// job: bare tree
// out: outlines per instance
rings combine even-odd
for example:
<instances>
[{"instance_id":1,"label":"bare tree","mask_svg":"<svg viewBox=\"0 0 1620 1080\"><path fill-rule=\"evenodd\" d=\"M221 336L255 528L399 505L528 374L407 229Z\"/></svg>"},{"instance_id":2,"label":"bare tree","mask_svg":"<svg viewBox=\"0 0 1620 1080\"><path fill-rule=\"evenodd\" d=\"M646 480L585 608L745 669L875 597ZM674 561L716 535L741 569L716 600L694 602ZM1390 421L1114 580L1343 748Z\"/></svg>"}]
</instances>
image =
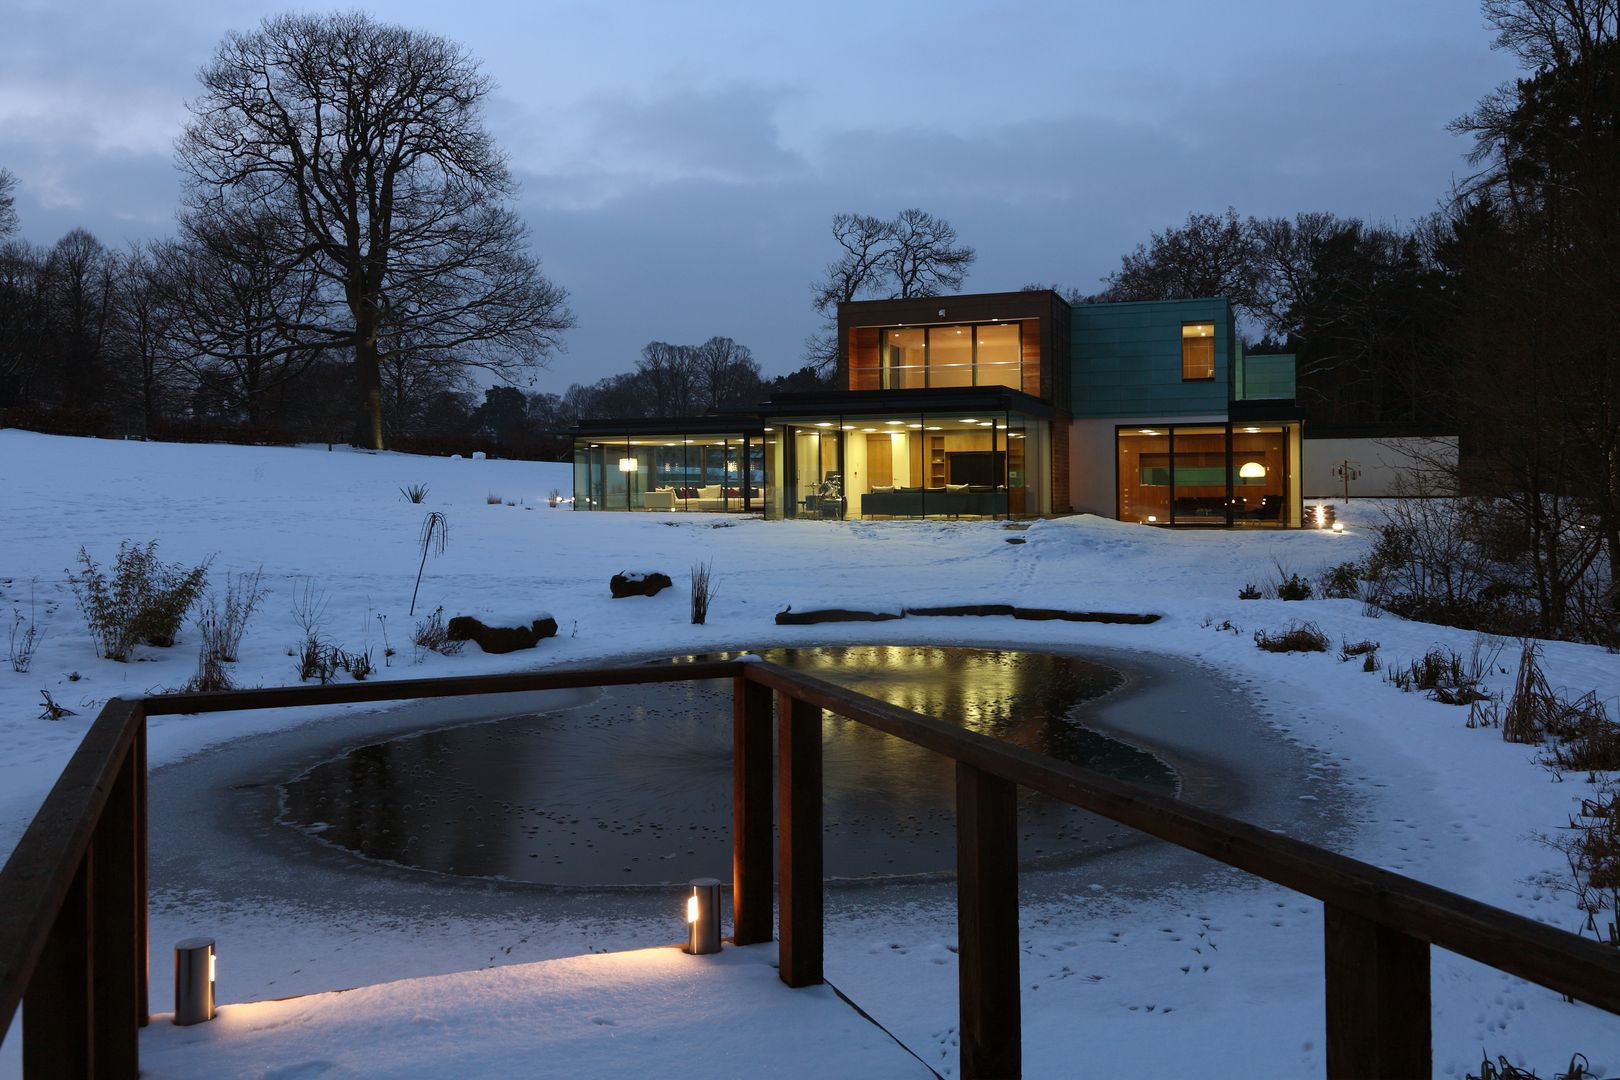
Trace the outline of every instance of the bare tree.
<instances>
[{"instance_id":1,"label":"bare tree","mask_svg":"<svg viewBox=\"0 0 1620 1080\"><path fill-rule=\"evenodd\" d=\"M974 249L964 245L958 246L958 234L949 222L916 208L901 211L893 223L893 241L887 260L887 272L893 284L892 298L926 297L940 295L960 287L976 257Z\"/></svg>"},{"instance_id":2,"label":"bare tree","mask_svg":"<svg viewBox=\"0 0 1620 1080\"><path fill-rule=\"evenodd\" d=\"M821 376L831 372L837 357L836 324L838 305L862 298L899 298L935 296L960 287L977 255L972 247L958 244L958 233L948 221L912 207L889 221L865 214L841 213L834 216L831 231L843 254L827 266L821 279L812 284L812 304L824 325L806 341L806 360Z\"/></svg>"},{"instance_id":3,"label":"bare tree","mask_svg":"<svg viewBox=\"0 0 1620 1080\"><path fill-rule=\"evenodd\" d=\"M121 370L121 381L138 403L144 433L150 435L156 427L163 402L180 367L181 357L174 347L172 295L163 278L163 261L154 254L154 244L132 243L120 259L116 276L111 337L111 354Z\"/></svg>"},{"instance_id":4,"label":"bare tree","mask_svg":"<svg viewBox=\"0 0 1620 1080\"><path fill-rule=\"evenodd\" d=\"M762 391L763 383L760 368L749 349L728 337L713 337L695 349L693 358L701 390L704 409L713 410L742 403Z\"/></svg>"},{"instance_id":5,"label":"bare tree","mask_svg":"<svg viewBox=\"0 0 1620 1080\"><path fill-rule=\"evenodd\" d=\"M287 267L310 271L320 281L320 302L281 329L307 342L351 351L359 396L360 441L382 447L381 358L387 353L432 350L502 374L543 361L573 322L563 289L544 278L526 250L526 229L505 203L515 192L505 160L480 120L492 83L463 48L439 36L379 23L360 13L269 17L253 34L228 34L200 76L204 88L177 148L191 208L211 213L244 206L287 225L272 255Z\"/></svg>"},{"instance_id":6,"label":"bare tree","mask_svg":"<svg viewBox=\"0 0 1620 1080\"><path fill-rule=\"evenodd\" d=\"M322 343L297 334L297 329L320 317L319 278L287 264L277 253L290 245L281 221L265 215L250 218L192 213L182 218L182 239L157 250L163 284L172 312L168 335L188 371L221 405L255 423L261 422L267 395L303 375L321 355Z\"/></svg>"},{"instance_id":7,"label":"bare tree","mask_svg":"<svg viewBox=\"0 0 1620 1080\"><path fill-rule=\"evenodd\" d=\"M1121 268L1106 277L1107 287L1098 299L1108 301L1158 300L1224 296L1244 315L1262 311L1258 290L1259 250L1254 238L1233 207L1220 214L1190 213L1185 224L1152 234L1150 241L1122 258Z\"/></svg>"},{"instance_id":8,"label":"bare tree","mask_svg":"<svg viewBox=\"0 0 1620 1080\"><path fill-rule=\"evenodd\" d=\"M7 170L0 168L0 239L4 239L17 231L19 224L15 208L15 198L16 176Z\"/></svg>"}]
</instances>

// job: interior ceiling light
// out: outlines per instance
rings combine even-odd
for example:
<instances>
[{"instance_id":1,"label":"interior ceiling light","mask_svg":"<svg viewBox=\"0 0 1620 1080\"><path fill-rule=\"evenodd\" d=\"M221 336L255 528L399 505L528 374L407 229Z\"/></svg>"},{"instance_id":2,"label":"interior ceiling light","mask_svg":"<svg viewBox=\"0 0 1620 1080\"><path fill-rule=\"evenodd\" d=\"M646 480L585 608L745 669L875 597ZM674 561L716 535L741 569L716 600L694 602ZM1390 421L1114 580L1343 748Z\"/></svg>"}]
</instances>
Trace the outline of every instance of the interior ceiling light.
<instances>
[{"instance_id":1,"label":"interior ceiling light","mask_svg":"<svg viewBox=\"0 0 1620 1080\"><path fill-rule=\"evenodd\" d=\"M942 427L938 426L931 426L926 429L932 431L938 431L942 430Z\"/></svg>"},{"instance_id":2,"label":"interior ceiling light","mask_svg":"<svg viewBox=\"0 0 1620 1080\"><path fill-rule=\"evenodd\" d=\"M1258 433L1260 429L1256 427L1245 427L1243 430L1247 433Z\"/></svg>"},{"instance_id":3,"label":"interior ceiling light","mask_svg":"<svg viewBox=\"0 0 1620 1080\"><path fill-rule=\"evenodd\" d=\"M866 428L862 430L866 433L874 433L878 430L874 428Z\"/></svg>"},{"instance_id":4,"label":"interior ceiling light","mask_svg":"<svg viewBox=\"0 0 1620 1080\"><path fill-rule=\"evenodd\" d=\"M913 423L906 426L912 429L919 429L923 426L919 423Z\"/></svg>"},{"instance_id":5,"label":"interior ceiling light","mask_svg":"<svg viewBox=\"0 0 1620 1080\"><path fill-rule=\"evenodd\" d=\"M904 421L898 420L887 420L883 423L890 425L899 425L904 423Z\"/></svg>"},{"instance_id":6,"label":"interior ceiling light","mask_svg":"<svg viewBox=\"0 0 1620 1080\"><path fill-rule=\"evenodd\" d=\"M826 428L831 427L834 425L830 422L817 422L816 427Z\"/></svg>"}]
</instances>

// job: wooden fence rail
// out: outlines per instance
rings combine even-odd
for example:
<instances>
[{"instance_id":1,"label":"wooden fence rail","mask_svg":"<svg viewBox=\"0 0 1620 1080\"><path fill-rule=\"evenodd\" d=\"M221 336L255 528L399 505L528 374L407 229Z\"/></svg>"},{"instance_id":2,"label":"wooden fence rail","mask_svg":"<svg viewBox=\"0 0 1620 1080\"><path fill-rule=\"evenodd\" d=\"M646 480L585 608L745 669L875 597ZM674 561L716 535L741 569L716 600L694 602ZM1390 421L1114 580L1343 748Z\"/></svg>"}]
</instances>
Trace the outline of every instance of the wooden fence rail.
<instances>
[{"instance_id":1,"label":"wooden fence rail","mask_svg":"<svg viewBox=\"0 0 1620 1080\"><path fill-rule=\"evenodd\" d=\"M1017 788L1026 787L1323 901L1327 1076L1428 1077L1431 1070L1429 949L1444 948L1613 1013L1620 1013L1620 951L1417 881L1004 743L769 663L743 660L161 696L107 703L0 873L0 1034L24 1003L24 1077L136 1077L138 1028L147 1022L146 717L151 716L729 678L733 687L733 940L740 945L771 940L774 892L781 976L792 987L823 981L822 709L953 759L956 764L960 1073L965 1078L1018 1076L1021 1059L1016 843Z\"/></svg>"}]
</instances>

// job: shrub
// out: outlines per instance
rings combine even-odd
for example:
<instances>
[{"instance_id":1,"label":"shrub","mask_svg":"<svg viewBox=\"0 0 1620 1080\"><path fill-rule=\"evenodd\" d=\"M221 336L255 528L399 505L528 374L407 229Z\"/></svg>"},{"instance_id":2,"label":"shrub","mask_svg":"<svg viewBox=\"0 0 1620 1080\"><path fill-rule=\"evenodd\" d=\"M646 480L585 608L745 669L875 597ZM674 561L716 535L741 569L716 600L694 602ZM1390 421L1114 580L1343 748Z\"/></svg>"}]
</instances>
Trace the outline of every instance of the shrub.
<instances>
[{"instance_id":1,"label":"shrub","mask_svg":"<svg viewBox=\"0 0 1620 1080\"><path fill-rule=\"evenodd\" d=\"M54 721L58 721L67 716L77 715L74 711L55 702L48 690L42 689L41 693L43 704L39 719Z\"/></svg>"},{"instance_id":2,"label":"shrub","mask_svg":"<svg viewBox=\"0 0 1620 1080\"><path fill-rule=\"evenodd\" d=\"M421 550L421 559L408 614L414 616L414 608L427 556L431 550L437 555L442 556L447 549L448 537L448 521L443 513L435 511L429 513L424 521L419 534L419 543Z\"/></svg>"},{"instance_id":3,"label":"shrub","mask_svg":"<svg viewBox=\"0 0 1620 1080\"><path fill-rule=\"evenodd\" d=\"M421 663L428 652L435 652L445 656L458 654L465 645L464 641L450 639L443 618L443 609L441 605L422 620L418 621L412 638L414 649L414 662Z\"/></svg>"},{"instance_id":4,"label":"shrub","mask_svg":"<svg viewBox=\"0 0 1620 1080\"><path fill-rule=\"evenodd\" d=\"M503 501L502 495L492 492L486 494L486 505L501 505Z\"/></svg>"},{"instance_id":5,"label":"shrub","mask_svg":"<svg viewBox=\"0 0 1620 1080\"><path fill-rule=\"evenodd\" d=\"M1329 640L1315 623L1295 620L1283 631L1273 635L1263 630L1255 632L1254 639L1258 648L1269 652L1327 652Z\"/></svg>"},{"instance_id":6,"label":"shrub","mask_svg":"<svg viewBox=\"0 0 1620 1080\"><path fill-rule=\"evenodd\" d=\"M409 502L413 504L420 504L424 502L429 490L427 484L413 483L400 488L401 495Z\"/></svg>"},{"instance_id":7,"label":"shrub","mask_svg":"<svg viewBox=\"0 0 1620 1080\"><path fill-rule=\"evenodd\" d=\"M1312 595L1312 585L1296 573L1292 573L1286 579L1279 582L1277 586L1277 595L1279 599L1286 601L1301 601L1310 599Z\"/></svg>"},{"instance_id":8,"label":"shrub","mask_svg":"<svg viewBox=\"0 0 1620 1080\"><path fill-rule=\"evenodd\" d=\"M219 597L211 588L206 593L207 605L196 618L204 652L217 662L235 662L248 620L268 593L261 585L263 569L257 569L251 573L227 574L224 595Z\"/></svg>"},{"instance_id":9,"label":"shrub","mask_svg":"<svg viewBox=\"0 0 1620 1080\"><path fill-rule=\"evenodd\" d=\"M1262 593L1260 589L1256 587L1251 583L1246 583L1244 587L1239 591L1238 596L1239 600L1256 600L1262 598Z\"/></svg>"},{"instance_id":10,"label":"shrub","mask_svg":"<svg viewBox=\"0 0 1620 1080\"><path fill-rule=\"evenodd\" d=\"M1378 642L1364 640L1356 643L1346 641L1341 644L1340 657L1341 662L1346 662L1357 656L1371 656L1376 653L1380 646Z\"/></svg>"},{"instance_id":11,"label":"shrub","mask_svg":"<svg viewBox=\"0 0 1620 1080\"><path fill-rule=\"evenodd\" d=\"M690 611L692 624L701 625L705 623L711 600L714 594L714 588L711 574L713 561L696 563L692 566L690 571L691 591L691 602Z\"/></svg>"},{"instance_id":12,"label":"shrub","mask_svg":"<svg viewBox=\"0 0 1620 1080\"><path fill-rule=\"evenodd\" d=\"M1360 583L1361 569L1358 563L1351 561L1324 568L1318 577L1318 591L1322 597L1333 599L1352 599L1360 597Z\"/></svg>"},{"instance_id":13,"label":"shrub","mask_svg":"<svg viewBox=\"0 0 1620 1080\"><path fill-rule=\"evenodd\" d=\"M1501 642L1481 637L1475 643L1467 660L1451 650L1437 647L1403 668L1390 667L1386 678L1404 692L1422 691L1432 700L1443 704L1465 706L1489 700L1490 695L1482 689L1483 680L1494 668L1502 647Z\"/></svg>"},{"instance_id":14,"label":"shrub","mask_svg":"<svg viewBox=\"0 0 1620 1080\"><path fill-rule=\"evenodd\" d=\"M14 609L8 644L8 658L14 673L27 673L38 645L43 636L43 628L38 619L33 586L31 582L28 616L24 616L20 610Z\"/></svg>"},{"instance_id":15,"label":"shrub","mask_svg":"<svg viewBox=\"0 0 1620 1080\"><path fill-rule=\"evenodd\" d=\"M234 689L234 683L222 660L212 653L206 642L199 648L198 667L197 673L181 688L185 692L220 691Z\"/></svg>"},{"instance_id":16,"label":"shrub","mask_svg":"<svg viewBox=\"0 0 1620 1080\"><path fill-rule=\"evenodd\" d=\"M125 662L138 641L161 647L171 646L185 615L201 594L211 559L188 571L180 564L164 564L156 558L156 540L141 546L125 540L120 546L110 581L83 547L79 552L80 571L69 577L69 583L85 617L99 656Z\"/></svg>"}]
</instances>

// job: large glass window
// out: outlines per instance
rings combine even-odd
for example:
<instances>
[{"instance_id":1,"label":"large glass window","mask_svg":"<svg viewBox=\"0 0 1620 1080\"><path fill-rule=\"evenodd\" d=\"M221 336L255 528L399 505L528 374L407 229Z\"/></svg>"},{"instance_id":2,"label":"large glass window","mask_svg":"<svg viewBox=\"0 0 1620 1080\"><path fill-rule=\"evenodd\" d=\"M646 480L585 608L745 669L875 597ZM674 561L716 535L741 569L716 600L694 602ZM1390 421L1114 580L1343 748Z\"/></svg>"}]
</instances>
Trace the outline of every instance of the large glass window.
<instances>
[{"instance_id":1,"label":"large glass window","mask_svg":"<svg viewBox=\"0 0 1620 1080\"><path fill-rule=\"evenodd\" d=\"M747 510L766 512L768 458L759 437L736 434L648 437L613 436L575 441L575 509L728 512Z\"/></svg>"},{"instance_id":2,"label":"large glass window","mask_svg":"<svg viewBox=\"0 0 1620 1080\"><path fill-rule=\"evenodd\" d=\"M883 364L883 389L903 389L924 388L927 384L926 349L926 335L923 329L898 329L886 331L884 339Z\"/></svg>"},{"instance_id":3,"label":"large glass window","mask_svg":"<svg viewBox=\"0 0 1620 1080\"><path fill-rule=\"evenodd\" d=\"M1216 427L1177 427L1173 429L1173 523L1178 524L1226 524L1228 477L1225 427Z\"/></svg>"},{"instance_id":4,"label":"large glass window","mask_svg":"<svg viewBox=\"0 0 1620 1080\"><path fill-rule=\"evenodd\" d=\"M1134 431L1121 431L1118 435L1119 516L1121 520L1153 524L1168 524L1170 520L1170 444L1167 429L1142 428Z\"/></svg>"},{"instance_id":5,"label":"large glass window","mask_svg":"<svg viewBox=\"0 0 1620 1080\"><path fill-rule=\"evenodd\" d=\"M1182 325L1182 367L1184 380L1212 380L1215 376L1215 329L1213 323L1187 323Z\"/></svg>"},{"instance_id":6,"label":"large glass window","mask_svg":"<svg viewBox=\"0 0 1620 1080\"><path fill-rule=\"evenodd\" d=\"M885 389L908 389L998 385L1023 390L1022 326L1015 322L1005 323L883 329L881 337L881 386Z\"/></svg>"},{"instance_id":7,"label":"large glass window","mask_svg":"<svg viewBox=\"0 0 1620 1080\"><path fill-rule=\"evenodd\" d=\"M973 361L974 338L972 326L945 326L928 328L928 363L929 385L933 387L949 387L972 386L974 382Z\"/></svg>"},{"instance_id":8,"label":"large glass window","mask_svg":"<svg viewBox=\"0 0 1620 1080\"><path fill-rule=\"evenodd\" d=\"M1000 385L1022 390L1020 327L1015 324L980 325L976 330L976 385Z\"/></svg>"},{"instance_id":9,"label":"large glass window","mask_svg":"<svg viewBox=\"0 0 1620 1080\"><path fill-rule=\"evenodd\" d=\"M1268 526L1285 526L1298 523L1291 507L1297 493L1291 485L1290 440L1298 435L1285 426L1176 425L1159 428L1120 429L1117 433L1119 519L1150 524Z\"/></svg>"},{"instance_id":10,"label":"large glass window","mask_svg":"<svg viewBox=\"0 0 1620 1080\"><path fill-rule=\"evenodd\" d=\"M1038 460L1048 422L1019 415L891 414L881 415L846 415L793 421L787 428L782 490L771 495L786 516L821 518L1004 517L1040 514L1044 463Z\"/></svg>"}]
</instances>

